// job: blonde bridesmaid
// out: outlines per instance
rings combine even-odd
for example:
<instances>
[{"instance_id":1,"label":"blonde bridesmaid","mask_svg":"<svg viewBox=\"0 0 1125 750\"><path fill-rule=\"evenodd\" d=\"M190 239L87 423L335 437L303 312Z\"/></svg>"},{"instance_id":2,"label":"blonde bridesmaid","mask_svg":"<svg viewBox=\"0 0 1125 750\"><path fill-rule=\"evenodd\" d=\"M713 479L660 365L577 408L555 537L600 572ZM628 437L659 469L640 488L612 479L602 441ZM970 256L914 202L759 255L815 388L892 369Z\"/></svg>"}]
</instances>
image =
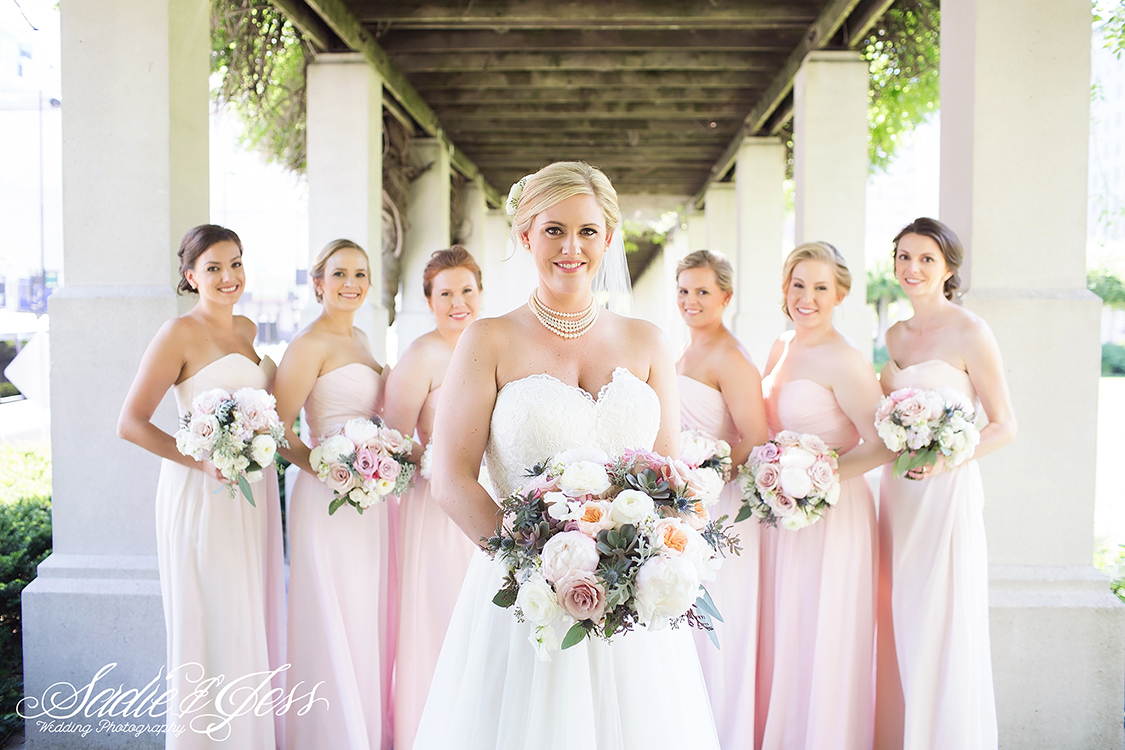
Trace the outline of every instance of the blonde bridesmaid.
<instances>
[{"instance_id":1,"label":"blonde bridesmaid","mask_svg":"<svg viewBox=\"0 0 1125 750\"><path fill-rule=\"evenodd\" d=\"M429 481L417 475L414 488L402 501L400 513L400 620L396 658L395 705L395 750L411 750L414 738L436 662L475 545L454 524L431 496ZM389 425L408 435L417 434L416 456L429 446L440 388L455 347L464 329L479 316L482 281L480 268L464 247L457 246L433 253L423 272L422 287L435 319L436 329L413 341L388 379L385 416Z\"/></svg>"},{"instance_id":2,"label":"blonde bridesmaid","mask_svg":"<svg viewBox=\"0 0 1125 750\"><path fill-rule=\"evenodd\" d=\"M394 499L370 507L361 515L347 504L330 517L327 509L334 493L310 469L310 448L290 429L302 406L313 448L323 436L352 418L370 418L381 409L384 386L383 369L373 356L368 338L353 322L370 289L369 258L363 249L349 240L335 240L321 250L309 272L322 313L296 336L288 347L278 371L275 389L279 415L288 427L289 449L282 454L301 469L287 504L290 544L289 625L289 686L303 684L303 692L317 686L318 701L306 713L293 709L286 714L286 736L289 748L332 748L336 750L388 750L392 744L391 691L396 603L394 532Z\"/></svg>"},{"instance_id":3,"label":"blonde bridesmaid","mask_svg":"<svg viewBox=\"0 0 1125 750\"><path fill-rule=\"evenodd\" d=\"M769 550L763 563L763 583L760 685L760 747L769 750L870 750L873 740L876 521L873 497L863 473L894 458L876 434L873 419L881 396L873 368L857 347L835 328L832 314L850 289L851 277L841 255L828 243L804 243L789 254L783 269L784 310L795 329L782 335L772 347L763 383L771 432L786 430L816 434L840 453L841 494L837 504L816 523L798 531L771 530L762 548Z\"/></svg>"},{"instance_id":4,"label":"blonde bridesmaid","mask_svg":"<svg viewBox=\"0 0 1125 750\"><path fill-rule=\"evenodd\" d=\"M181 416L190 410L194 397L209 389L269 388L275 368L268 358L259 359L253 347L257 326L232 311L245 288L241 241L233 231L216 225L200 225L186 232L179 249L180 281L176 291L199 296L193 310L164 324L148 347L121 411L118 435L163 458L156 494L157 549L167 637L167 687L176 698L168 702L167 726L166 746L178 750L221 747L274 750L276 742L273 714L244 714L210 734L206 730L220 711L215 693L205 687L207 680L218 679L225 684L247 677L257 686L270 671L282 667L279 646L283 575L280 546L271 547L270 541L282 539L276 471L268 467L262 480L251 485L254 507L239 494L228 495L225 480L213 464L179 454L174 438L150 422L166 391L172 387ZM199 689L211 695L190 710L180 711L183 700Z\"/></svg>"},{"instance_id":5,"label":"blonde bridesmaid","mask_svg":"<svg viewBox=\"0 0 1125 750\"><path fill-rule=\"evenodd\" d=\"M893 627L905 711L901 745L908 750L995 750L998 740L990 654L988 595L988 562L983 515L984 498L978 459L1004 446L1016 436L1016 426L998 345L987 323L955 302L963 251L955 232L939 221L920 217L895 236L895 276L913 306L913 318L894 324L887 333L888 362L880 376L885 394L903 387L957 389L977 403L988 417L972 459L951 470L942 459L897 479L889 468L884 469L880 493L880 525L885 525L892 544L883 553L891 560Z\"/></svg>"},{"instance_id":6,"label":"blonde bridesmaid","mask_svg":"<svg viewBox=\"0 0 1125 750\"><path fill-rule=\"evenodd\" d=\"M733 295L731 264L719 254L702 249L686 256L677 266L677 297L679 310L690 331L690 340L677 363L682 429L696 429L730 443L734 471L747 460L751 448L767 440L767 423L759 372L744 347L724 325L722 316ZM714 624L720 651L702 631L693 631L721 745L725 748L752 748L754 743L758 616L759 523L751 519L738 524L736 531L742 543L742 554L726 558L714 582L706 584L724 619ZM739 512L741 496L737 480L729 482L712 513L715 518L726 514L732 522Z\"/></svg>"}]
</instances>

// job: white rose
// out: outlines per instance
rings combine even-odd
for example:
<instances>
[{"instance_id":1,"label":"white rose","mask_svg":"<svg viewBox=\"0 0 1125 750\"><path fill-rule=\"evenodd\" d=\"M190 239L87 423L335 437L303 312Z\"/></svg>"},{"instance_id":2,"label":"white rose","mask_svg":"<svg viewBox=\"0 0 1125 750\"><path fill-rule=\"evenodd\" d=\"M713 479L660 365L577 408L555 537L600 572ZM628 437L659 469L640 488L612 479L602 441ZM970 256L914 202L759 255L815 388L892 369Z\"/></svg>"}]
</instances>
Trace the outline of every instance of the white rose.
<instances>
[{"instance_id":1,"label":"white rose","mask_svg":"<svg viewBox=\"0 0 1125 750\"><path fill-rule=\"evenodd\" d=\"M794 446L785 449L779 458L779 464L783 469L789 467L803 470L811 467L816 460L817 455L799 446Z\"/></svg>"},{"instance_id":2,"label":"white rose","mask_svg":"<svg viewBox=\"0 0 1125 750\"><path fill-rule=\"evenodd\" d=\"M894 424L891 420L886 420L878 425L878 433L880 437L889 450L896 453L900 453L906 448L906 430L901 426Z\"/></svg>"},{"instance_id":3,"label":"white rose","mask_svg":"<svg viewBox=\"0 0 1125 750\"><path fill-rule=\"evenodd\" d=\"M611 519L618 525L631 524L635 525L655 514L655 504L651 497L637 490L624 490L613 499L611 507Z\"/></svg>"},{"instance_id":4,"label":"white rose","mask_svg":"<svg viewBox=\"0 0 1125 750\"><path fill-rule=\"evenodd\" d=\"M352 441L343 435L336 435L326 439L320 443L319 448L321 452L321 460L330 463L338 462L347 456L355 452L356 448Z\"/></svg>"},{"instance_id":5,"label":"white rose","mask_svg":"<svg viewBox=\"0 0 1125 750\"><path fill-rule=\"evenodd\" d=\"M650 629L659 630L666 626L669 620L683 615L695 601L700 583L699 575L693 563L681 556L673 557L658 555L646 560L637 575L637 591L635 601L639 620Z\"/></svg>"},{"instance_id":6,"label":"white rose","mask_svg":"<svg viewBox=\"0 0 1125 750\"><path fill-rule=\"evenodd\" d=\"M356 418L347 421L344 426L343 435L345 436L356 445L361 445L377 437L379 433L379 429L374 423L367 419Z\"/></svg>"},{"instance_id":7,"label":"white rose","mask_svg":"<svg viewBox=\"0 0 1125 750\"><path fill-rule=\"evenodd\" d=\"M521 585L517 594L515 605L521 612L525 619L538 626L546 626L558 619L565 613L559 602L556 595L549 583L540 574L533 574L528 580Z\"/></svg>"},{"instance_id":8,"label":"white rose","mask_svg":"<svg viewBox=\"0 0 1125 750\"><path fill-rule=\"evenodd\" d=\"M830 485L825 494L825 503L830 506L835 506L840 496L841 488L839 481L837 481Z\"/></svg>"},{"instance_id":9,"label":"white rose","mask_svg":"<svg viewBox=\"0 0 1125 750\"><path fill-rule=\"evenodd\" d=\"M567 495L573 497L586 494L598 495L610 488L610 481L603 465L592 461L578 461L567 465L558 481L559 489Z\"/></svg>"},{"instance_id":10,"label":"white rose","mask_svg":"<svg viewBox=\"0 0 1125 750\"><path fill-rule=\"evenodd\" d=\"M780 473L780 481L782 492L795 499L806 498L812 489L812 482L805 468L790 466L782 469Z\"/></svg>"},{"instance_id":11,"label":"white rose","mask_svg":"<svg viewBox=\"0 0 1125 750\"><path fill-rule=\"evenodd\" d=\"M197 458L201 457L196 453L200 453L199 448L191 439L188 431L185 427L176 432L176 444L178 452L186 456L191 456Z\"/></svg>"},{"instance_id":12,"label":"white rose","mask_svg":"<svg viewBox=\"0 0 1125 750\"><path fill-rule=\"evenodd\" d=\"M552 661L552 653L559 648L559 641L553 625L546 625L533 628L529 636L529 640L535 648L538 657L540 661Z\"/></svg>"},{"instance_id":13,"label":"white rose","mask_svg":"<svg viewBox=\"0 0 1125 750\"><path fill-rule=\"evenodd\" d=\"M701 481L703 487L703 491L701 499L705 507L712 507L717 504L721 497L721 494L726 484L722 476L715 470L708 469L698 471L697 475Z\"/></svg>"},{"instance_id":14,"label":"white rose","mask_svg":"<svg viewBox=\"0 0 1125 750\"><path fill-rule=\"evenodd\" d=\"M548 581L556 582L568 573L575 570L594 572L598 565L600 558L596 548L596 542L581 531L560 532L547 541L541 553L543 575Z\"/></svg>"},{"instance_id":15,"label":"white rose","mask_svg":"<svg viewBox=\"0 0 1125 750\"><path fill-rule=\"evenodd\" d=\"M348 499L356 504L361 508L366 509L372 505L374 500L371 496L362 489L357 487L351 490L348 494Z\"/></svg>"},{"instance_id":16,"label":"white rose","mask_svg":"<svg viewBox=\"0 0 1125 750\"><path fill-rule=\"evenodd\" d=\"M251 459L260 466L264 467L268 465L272 462L277 449L276 441L269 434L261 434L254 437L250 445Z\"/></svg>"},{"instance_id":17,"label":"white rose","mask_svg":"<svg viewBox=\"0 0 1125 750\"><path fill-rule=\"evenodd\" d=\"M192 418L189 425L189 435L190 443L195 446L197 451L208 451L213 447L219 436L221 428L217 418L210 414L201 414Z\"/></svg>"}]
</instances>

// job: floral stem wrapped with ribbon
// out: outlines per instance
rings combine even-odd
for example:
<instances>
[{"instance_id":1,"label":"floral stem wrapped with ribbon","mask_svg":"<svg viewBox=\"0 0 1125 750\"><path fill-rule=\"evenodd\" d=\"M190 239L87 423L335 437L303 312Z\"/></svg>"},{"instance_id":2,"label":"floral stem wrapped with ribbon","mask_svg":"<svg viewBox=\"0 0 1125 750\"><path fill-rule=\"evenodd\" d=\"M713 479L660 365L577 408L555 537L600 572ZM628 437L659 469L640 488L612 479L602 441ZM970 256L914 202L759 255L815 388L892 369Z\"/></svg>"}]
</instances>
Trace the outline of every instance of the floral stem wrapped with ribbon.
<instances>
[{"instance_id":1,"label":"floral stem wrapped with ribbon","mask_svg":"<svg viewBox=\"0 0 1125 750\"><path fill-rule=\"evenodd\" d=\"M311 452L310 463L317 475L334 493L327 512L331 515L346 503L361 513L373 504L390 496L402 496L412 485L415 466L409 459L412 447L412 440L384 424L379 417L372 419L351 419L324 437Z\"/></svg>"},{"instance_id":2,"label":"floral stem wrapped with ribbon","mask_svg":"<svg viewBox=\"0 0 1125 750\"><path fill-rule=\"evenodd\" d=\"M949 467L958 467L972 456L980 440L980 434L975 424L976 413L973 404L965 395L954 389L925 390L908 387L893 392L882 400L876 413L875 426L888 449L899 454L893 465L894 476L900 477L914 469L933 464L940 454Z\"/></svg>"},{"instance_id":3,"label":"floral stem wrapped with ribbon","mask_svg":"<svg viewBox=\"0 0 1125 750\"><path fill-rule=\"evenodd\" d=\"M840 495L837 452L829 448L819 436L786 430L777 434L774 439L754 448L749 459L740 472L743 489L743 505L735 521L741 521L752 516L764 524L796 531L818 521L825 510L835 505Z\"/></svg>"},{"instance_id":4,"label":"floral stem wrapped with ribbon","mask_svg":"<svg viewBox=\"0 0 1125 750\"><path fill-rule=\"evenodd\" d=\"M228 482L229 495L233 498L235 484L252 507L256 505L250 485L262 480L264 468L272 463L278 446L288 447L283 426L276 412L274 397L265 390L246 387L232 392L221 389L211 389L196 395L190 411L181 418L181 425L175 436L178 451L197 460L209 460Z\"/></svg>"},{"instance_id":5,"label":"floral stem wrapped with ribbon","mask_svg":"<svg viewBox=\"0 0 1125 750\"><path fill-rule=\"evenodd\" d=\"M500 568L504 583L493 600L499 607L514 607L516 618L532 625L530 639L542 659L549 660L554 649L572 647L591 635L608 640L641 625L653 630L685 623L709 632L714 641L712 618L722 619L702 584L713 579L725 552L738 554L739 544L722 518L711 520L708 509L719 497L709 489L711 470L693 470L681 461L634 449L612 459L597 448L578 448L561 454L528 471L529 483L501 503L505 518L486 546Z\"/></svg>"}]
</instances>

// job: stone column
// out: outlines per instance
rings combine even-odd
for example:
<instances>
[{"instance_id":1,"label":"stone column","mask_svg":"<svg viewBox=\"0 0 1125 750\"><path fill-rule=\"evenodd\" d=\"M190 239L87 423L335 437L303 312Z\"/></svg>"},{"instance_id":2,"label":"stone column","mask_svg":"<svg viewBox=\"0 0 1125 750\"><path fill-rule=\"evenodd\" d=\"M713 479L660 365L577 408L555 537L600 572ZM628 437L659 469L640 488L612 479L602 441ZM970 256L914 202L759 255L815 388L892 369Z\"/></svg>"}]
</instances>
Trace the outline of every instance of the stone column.
<instances>
[{"instance_id":1,"label":"stone column","mask_svg":"<svg viewBox=\"0 0 1125 750\"><path fill-rule=\"evenodd\" d=\"M1018 441L981 462L986 494L985 514L990 552L992 654L1002 748L1122 747L1123 669L1125 665L1125 609L1092 565L1100 302L1085 286L1086 171L1089 123L1090 5L1082 0L949 0L942 5L942 71L941 218L953 227L965 245L972 286L964 305L987 320L999 342L1019 428Z\"/></svg>"},{"instance_id":2,"label":"stone column","mask_svg":"<svg viewBox=\"0 0 1125 750\"><path fill-rule=\"evenodd\" d=\"M415 338L433 328L433 318L422 290L422 272L433 251L450 247L451 242L450 211L451 189L451 169L449 152L437 138L419 138L414 140L410 150L414 165L427 168L410 186L407 214L407 225L401 263L402 306L396 317L396 326L399 354L403 352Z\"/></svg>"},{"instance_id":3,"label":"stone column","mask_svg":"<svg viewBox=\"0 0 1125 750\"><path fill-rule=\"evenodd\" d=\"M38 577L22 592L25 694L39 699L50 684L64 683L85 687L106 664L118 665L97 684L95 695L104 687L142 688L163 673L166 645L155 545L154 499L160 460L115 436L118 413L146 346L162 323L179 312L173 284L179 277L175 254L184 231L208 220L209 3L204 0L108 0L64 6L61 34L63 110L64 262L67 284L51 296L51 397L53 465L53 553L39 566ZM162 734L89 733L80 743L89 748L163 748ZM27 748L74 747L74 735L42 732L35 720L26 721ZM175 412L169 395L154 419L165 430L175 430ZM42 710L24 705L25 715Z\"/></svg>"},{"instance_id":4,"label":"stone column","mask_svg":"<svg viewBox=\"0 0 1125 750\"><path fill-rule=\"evenodd\" d=\"M806 57L794 81L794 139L795 239L797 244L814 241L826 241L835 246L846 260L852 277L851 291L837 314L837 326L871 359L874 321L866 302L865 239L865 195L868 170L868 132L867 113L868 65L857 51L815 51Z\"/></svg>"},{"instance_id":5,"label":"stone column","mask_svg":"<svg viewBox=\"0 0 1125 750\"><path fill-rule=\"evenodd\" d=\"M701 211L696 210L690 206L684 222L686 226L686 230L687 253L700 249L707 249L707 223L705 209Z\"/></svg>"},{"instance_id":6,"label":"stone column","mask_svg":"<svg viewBox=\"0 0 1125 750\"><path fill-rule=\"evenodd\" d=\"M734 332L749 350L756 366L763 369L773 342L785 329L787 320L779 307L782 297L780 289L783 257L783 228L785 213L783 185L785 177L785 147L779 138L745 138L739 150L735 169L736 219L738 250L736 259L732 259L736 267Z\"/></svg>"},{"instance_id":7,"label":"stone column","mask_svg":"<svg viewBox=\"0 0 1125 750\"><path fill-rule=\"evenodd\" d=\"M359 53L327 53L318 55L308 69L307 144L307 171L309 190L309 230L310 262L328 242L342 237L352 240L368 251L370 259L371 288L365 308L356 318L356 324L368 334L377 361L386 362L387 312L382 303L382 211L383 91L381 78ZM308 300L301 321L307 325L321 310L314 299L310 280Z\"/></svg>"},{"instance_id":8,"label":"stone column","mask_svg":"<svg viewBox=\"0 0 1125 750\"><path fill-rule=\"evenodd\" d=\"M691 248L691 251L705 249L722 253L733 264L737 277L738 267L738 238L736 185L732 182L726 183L713 183L706 191L705 216L706 244ZM739 299L737 295L728 306L723 320L728 327L733 329L735 316L738 310ZM695 228L689 222L689 232Z\"/></svg>"}]
</instances>

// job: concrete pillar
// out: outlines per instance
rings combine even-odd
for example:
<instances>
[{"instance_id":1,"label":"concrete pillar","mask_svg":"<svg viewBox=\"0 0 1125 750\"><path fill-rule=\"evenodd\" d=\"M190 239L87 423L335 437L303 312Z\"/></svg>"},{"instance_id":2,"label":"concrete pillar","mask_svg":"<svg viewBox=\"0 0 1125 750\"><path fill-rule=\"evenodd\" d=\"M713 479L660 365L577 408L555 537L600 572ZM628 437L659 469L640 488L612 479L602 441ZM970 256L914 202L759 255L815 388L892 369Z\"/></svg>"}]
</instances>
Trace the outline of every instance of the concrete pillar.
<instances>
[{"instance_id":1,"label":"concrete pillar","mask_svg":"<svg viewBox=\"0 0 1125 750\"><path fill-rule=\"evenodd\" d=\"M433 251L450 247L451 242L450 211L451 189L451 169L449 152L438 139L431 138L414 139L411 149L411 160L419 167L428 167L410 186L407 214L407 225L401 263L401 291L402 306L396 317L396 329L400 356L415 338L433 328L432 316L422 290L422 272Z\"/></svg>"},{"instance_id":2,"label":"concrete pillar","mask_svg":"<svg viewBox=\"0 0 1125 750\"><path fill-rule=\"evenodd\" d=\"M697 247L692 246L691 251L706 249L722 253L733 264L737 276L738 248L737 202L736 187L732 181L725 183L713 183L707 190L705 196L705 215L706 243ZM723 320L729 328L733 328L739 300L736 296L728 306ZM689 232L693 228L689 222Z\"/></svg>"},{"instance_id":3,"label":"concrete pillar","mask_svg":"<svg viewBox=\"0 0 1125 750\"><path fill-rule=\"evenodd\" d=\"M867 114L868 64L857 51L815 51L806 57L794 81L794 138L795 242L826 241L835 246L846 260L852 277L851 291L837 314L837 325L871 360L874 320L866 304L865 237L865 195L868 170L868 131Z\"/></svg>"},{"instance_id":4,"label":"concrete pillar","mask_svg":"<svg viewBox=\"0 0 1125 750\"><path fill-rule=\"evenodd\" d=\"M705 211L699 211L689 206L689 212L685 220L686 230L687 253L699 249L708 249L707 226L707 221Z\"/></svg>"},{"instance_id":5,"label":"concrete pillar","mask_svg":"<svg viewBox=\"0 0 1125 750\"><path fill-rule=\"evenodd\" d=\"M110 0L66 5L63 10L61 37L63 110L64 262L67 285L51 295L51 425L53 456L53 550L23 594L25 695L40 699L50 684L86 686L107 663L118 665L101 681L110 687L142 688L162 672L166 646L156 555L153 505L160 460L114 435L118 414L143 352L160 325L179 311L172 283L179 277L175 252L184 231L208 220L209 3L204 0ZM162 734L91 733L80 741L85 748L163 748ZM43 724L26 721L27 748L73 747L73 735L43 732ZM168 431L175 430L175 412L169 396L157 413L156 422ZM43 709L24 704L25 716Z\"/></svg>"},{"instance_id":6,"label":"concrete pillar","mask_svg":"<svg viewBox=\"0 0 1125 750\"><path fill-rule=\"evenodd\" d=\"M1085 239L1090 59L1090 4L1081 0L948 0L942 4L942 106L940 215L964 241L972 286L964 305L987 320L998 340L1019 426L1017 443L981 461L986 495L985 513L990 553L992 651L1002 749L1122 747L1123 670L1125 666L1125 607L1111 594L1106 580L1092 568L1100 303L1085 287ZM1060 485L1054 467L1065 467L1065 484Z\"/></svg>"},{"instance_id":7,"label":"concrete pillar","mask_svg":"<svg viewBox=\"0 0 1125 750\"><path fill-rule=\"evenodd\" d=\"M377 361L386 363L386 336L388 315L382 304L382 213L383 91L381 78L359 53L327 53L318 55L308 69L307 142L307 163L310 261L330 241L340 238L351 239L367 250L370 257L371 287L365 308L356 318L356 324L368 334ZM311 281L308 286L309 299L302 316L302 325L310 322L319 312Z\"/></svg>"},{"instance_id":8,"label":"concrete pillar","mask_svg":"<svg viewBox=\"0 0 1125 750\"><path fill-rule=\"evenodd\" d=\"M785 147L779 138L746 138L740 147L735 168L736 216L738 251L734 261L736 267L734 333L749 350L755 364L760 368L764 367L772 344L785 329L787 320L779 307L782 296L780 289L783 258L783 229L785 214L783 185L785 177Z\"/></svg>"},{"instance_id":9,"label":"concrete pillar","mask_svg":"<svg viewBox=\"0 0 1125 750\"><path fill-rule=\"evenodd\" d=\"M461 238L461 243L473 255L480 266L487 250L485 225L488 209L485 194L478 181L469 181L464 188L464 222L453 234Z\"/></svg>"}]
</instances>

